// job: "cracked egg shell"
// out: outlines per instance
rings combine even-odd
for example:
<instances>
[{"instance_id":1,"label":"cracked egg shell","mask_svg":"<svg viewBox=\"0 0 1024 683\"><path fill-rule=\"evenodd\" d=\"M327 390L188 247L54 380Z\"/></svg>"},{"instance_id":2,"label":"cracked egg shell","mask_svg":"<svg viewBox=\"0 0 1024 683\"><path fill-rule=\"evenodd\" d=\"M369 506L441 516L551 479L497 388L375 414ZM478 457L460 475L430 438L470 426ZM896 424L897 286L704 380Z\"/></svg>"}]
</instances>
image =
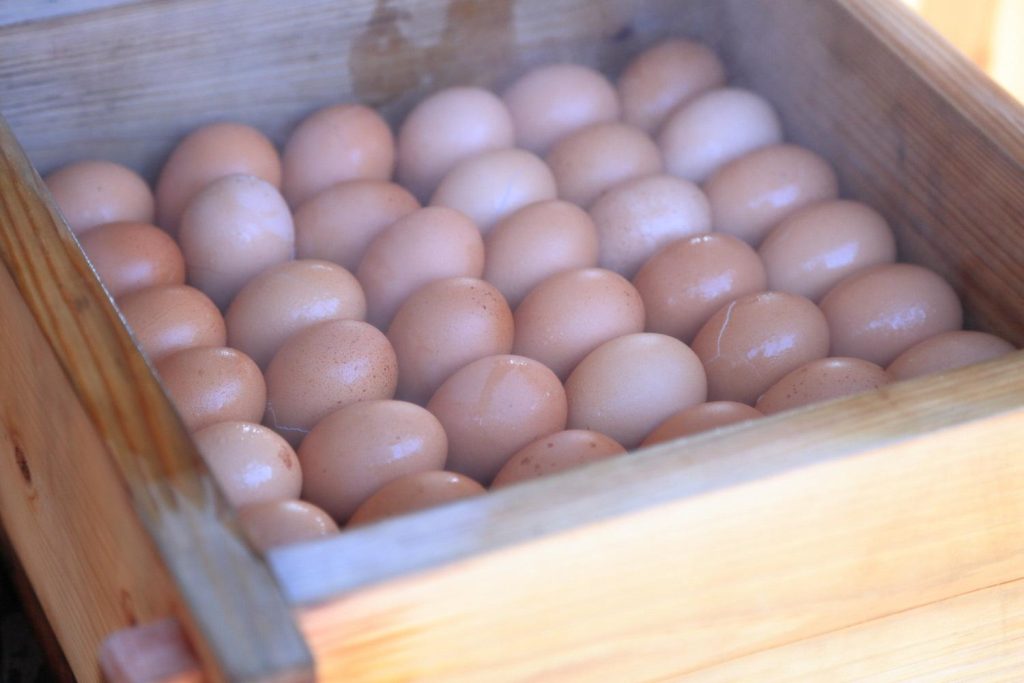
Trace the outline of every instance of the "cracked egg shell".
<instances>
[{"instance_id":1,"label":"cracked egg shell","mask_svg":"<svg viewBox=\"0 0 1024 683\"><path fill-rule=\"evenodd\" d=\"M668 244L652 256L640 269L633 281L643 300L646 319L646 330L671 335L689 344L701 327L723 305L739 297L765 290L767 279L762 261L751 247L741 240L722 233L710 233L682 239Z\"/></svg>"},{"instance_id":2,"label":"cracked egg shell","mask_svg":"<svg viewBox=\"0 0 1024 683\"><path fill-rule=\"evenodd\" d=\"M708 379L708 397L710 401L729 400L752 405L763 392L789 372L813 360L826 357L829 350L829 326L823 314L814 303L801 296L779 292L764 292L742 297L724 306L709 319L696 335L692 347L703 363Z\"/></svg>"}]
</instances>

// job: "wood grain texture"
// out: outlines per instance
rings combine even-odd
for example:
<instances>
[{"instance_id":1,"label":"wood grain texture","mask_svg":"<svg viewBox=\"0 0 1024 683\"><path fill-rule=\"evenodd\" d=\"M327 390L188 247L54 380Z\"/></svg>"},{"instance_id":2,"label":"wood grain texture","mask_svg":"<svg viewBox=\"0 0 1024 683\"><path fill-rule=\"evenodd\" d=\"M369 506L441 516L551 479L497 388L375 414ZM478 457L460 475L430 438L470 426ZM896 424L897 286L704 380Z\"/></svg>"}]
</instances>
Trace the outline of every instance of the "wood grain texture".
<instances>
[{"instance_id":1,"label":"wood grain texture","mask_svg":"<svg viewBox=\"0 0 1024 683\"><path fill-rule=\"evenodd\" d=\"M830 633L1021 578L1022 466L1014 451L1023 436L1024 362L1021 354L984 366L688 441L315 544L277 551L272 560L291 600L309 605L299 617L325 679L378 680L633 680L681 674ZM734 77L765 94L779 107L791 137L824 153L838 168L847 194L880 207L896 228L903 256L937 268L956 283L974 325L1024 342L1023 140L1020 109L906 13L878 0L669 0L370 1L306 0L301 10L274 0L183 0L130 4L0 29L0 104L43 171L71 157L105 156L153 173L172 144L187 129L216 117L256 123L280 142L300 116L327 102L357 97L380 107L395 121L422 92L459 81L500 85L532 63L568 58L614 70L634 51L665 34L699 35L721 50ZM147 411L136 421L135 407L165 404L105 303L93 300L96 286L69 241L45 226L41 233L60 270L18 284L82 394L78 352L102 367L109 349L141 387L118 418L128 423L122 445L156 453L160 468L192 479L193 456L178 427L169 428L170 442L154 441ZM224 624L216 615L233 571L248 580L249 568L175 563L167 548L218 546L223 529L191 518L169 525L166 509L188 516L191 509L155 475L158 502L133 499L201 624ZM105 320L95 337L55 338L56 319L78 309ZM178 482L185 496L218 520L230 516L199 487ZM223 651L227 631L205 631L186 621L195 644ZM13 217L33 245L38 207ZM110 426L114 414L92 406L91 421ZM227 551L252 562L228 535ZM13 212L33 203L17 192ZM274 620L235 622L258 629ZM148 477L127 469L128 484ZM41 188L29 177L27 194Z\"/></svg>"},{"instance_id":2,"label":"wood grain texture","mask_svg":"<svg viewBox=\"0 0 1024 683\"><path fill-rule=\"evenodd\" d=\"M861 683L901 683L907 681L918 683L1008 683L1019 681L1024 673L1024 581L1018 580L969 593L734 660L696 672L680 680L685 683L732 683L738 681L771 681L779 683L796 683L804 681L857 681Z\"/></svg>"},{"instance_id":3,"label":"wood grain texture","mask_svg":"<svg viewBox=\"0 0 1024 683\"><path fill-rule=\"evenodd\" d=\"M152 544L133 514L128 497L109 461L106 449L5 268L0 267L0 382L4 389L0 394L0 518L57 637L80 680L96 680L95 650L108 631L173 612L175 593L154 552Z\"/></svg>"},{"instance_id":4,"label":"wood grain texture","mask_svg":"<svg viewBox=\"0 0 1024 683\"><path fill-rule=\"evenodd\" d=\"M6 0L0 3L0 26L68 16L144 0Z\"/></svg>"},{"instance_id":5,"label":"wood grain texture","mask_svg":"<svg viewBox=\"0 0 1024 683\"><path fill-rule=\"evenodd\" d=\"M136 527L140 520L186 609L179 611L214 679L245 681L298 680L312 676L312 660L265 565L242 540L230 511L150 369L54 207L43 200L43 186L6 126L0 119L0 256L16 287L6 286L2 356L22 351L10 371L20 391L3 391L3 400L12 416L4 418L7 457L1 464L15 470L3 485L16 486L19 468L39 468L45 477L45 495L29 490L3 497L5 529L10 517L19 534L9 532L19 556L36 554L36 564L29 571L49 617L62 623L61 642L78 676L90 681L96 677L95 657L100 635L125 623L116 614L126 584L130 602L138 595L145 616L167 611L171 594ZM152 580L154 605L147 604L144 591ZM57 570L72 578L69 585L62 584ZM33 530L54 545L40 543ZM18 439L35 439L23 447ZM65 439L54 439L66 427Z\"/></svg>"},{"instance_id":6,"label":"wood grain texture","mask_svg":"<svg viewBox=\"0 0 1024 683\"><path fill-rule=\"evenodd\" d=\"M325 678L360 681L654 680L697 670L742 656L1019 578L1024 561L1024 464L1017 445L1024 439L1024 351L998 361L682 441L402 519L351 531L333 539L273 551L271 561L290 600L311 605L299 618ZM964 403L956 406L941 398L958 387Z\"/></svg>"},{"instance_id":7,"label":"wood grain texture","mask_svg":"<svg viewBox=\"0 0 1024 683\"><path fill-rule=\"evenodd\" d=\"M693 35L708 21L696 0L619 0L598 6L576 0L447 0L436 2L417 0L303 0L300 9L278 0L180 0L136 3L75 16L0 29L0 106L37 167L44 173L70 159L100 156L128 164L152 177L174 142L198 123L228 118L254 124L280 143L301 117L330 102L357 99L382 108L394 121L424 93L452 83L500 85L533 63L571 58L615 70L627 54L654 36L670 32Z\"/></svg>"},{"instance_id":8,"label":"wood grain texture","mask_svg":"<svg viewBox=\"0 0 1024 683\"><path fill-rule=\"evenodd\" d=\"M948 279L962 296L972 325L1024 344L1024 110L907 8L887 0L785 0L757 3L736 0L724 3L722 52L739 80L768 95L781 112L788 137L823 154L837 166L844 192L881 210L896 231L901 259L928 265ZM756 34L759 40L739 39Z\"/></svg>"}]
</instances>

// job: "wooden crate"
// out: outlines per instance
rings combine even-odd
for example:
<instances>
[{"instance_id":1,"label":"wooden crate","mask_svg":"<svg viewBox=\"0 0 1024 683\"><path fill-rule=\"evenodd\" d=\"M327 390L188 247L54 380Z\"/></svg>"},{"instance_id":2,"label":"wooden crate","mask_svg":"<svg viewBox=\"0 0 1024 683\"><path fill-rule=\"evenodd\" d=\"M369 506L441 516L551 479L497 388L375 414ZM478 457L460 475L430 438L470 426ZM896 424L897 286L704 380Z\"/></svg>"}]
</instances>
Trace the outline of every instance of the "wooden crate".
<instances>
[{"instance_id":1,"label":"wooden crate","mask_svg":"<svg viewBox=\"0 0 1024 683\"><path fill-rule=\"evenodd\" d=\"M177 138L195 125L221 117L254 123L280 141L295 122L318 105L358 97L397 119L421 93L452 83L503 84L532 64L568 58L614 71L639 49L664 35L697 36L720 51L734 80L760 91L780 109L788 138L821 152L838 168L844 193L881 209L896 230L902 258L930 266L951 280L964 301L970 325L1024 344L1024 112L895 0L378 0L178 0L172 3L123 0L32 1L0 12L0 108L10 125L0 131L0 519L78 679L98 679L97 647L114 630L175 616L203 667L179 680L288 681L319 678L356 681L939 680L1021 680L1024 670L1024 354L699 436L320 542L273 551L266 564L250 551L152 374L55 210L36 174L74 157L110 157L152 174Z\"/></svg>"}]
</instances>

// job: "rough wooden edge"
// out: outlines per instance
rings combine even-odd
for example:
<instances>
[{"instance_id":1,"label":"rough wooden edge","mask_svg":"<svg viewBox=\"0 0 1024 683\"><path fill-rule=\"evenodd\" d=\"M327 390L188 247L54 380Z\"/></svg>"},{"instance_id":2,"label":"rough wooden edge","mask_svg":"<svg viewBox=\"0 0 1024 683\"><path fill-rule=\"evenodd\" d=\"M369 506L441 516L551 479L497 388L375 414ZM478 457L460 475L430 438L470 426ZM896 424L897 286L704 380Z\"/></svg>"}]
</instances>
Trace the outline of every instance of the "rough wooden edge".
<instances>
[{"instance_id":1,"label":"rough wooden edge","mask_svg":"<svg viewBox=\"0 0 1024 683\"><path fill-rule=\"evenodd\" d=\"M6 124L0 119L0 254L110 453L130 493L135 509L178 587L187 609L186 624L214 680L249 681L305 680L312 677L313 660L265 564L242 539L229 508L204 467L172 407L62 220L46 198L48 194Z\"/></svg>"},{"instance_id":2,"label":"rough wooden edge","mask_svg":"<svg viewBox=\"0 0 1024 683\"><path fill-rule=\"evenodd\" d=\"M974 591L775 648L759 652L698 671L681 679L681 683L733 683L737 681L855 681L875 683L909 681L937 683L941 681L1018 681L1024 678L1024 580L1018 580Z\"/></svg>"},{"instance_id":3,"label":"rough wooden edge","mask_svg":"<svg viewBox=\"0 0 1024 683\"><path fill-rule=\"evenodd\" d=\"M412 515L354 529L335 537L269 551L269 561L290 603L310 606L383 581L439 567L477 555L689 497L762 480L796 469L841 459L867 451L880 451L899 442L923 437L944 428L979 420L1024 406L1024 350L993 361L945 374L901 383L853 397L824 403L647 449L629 456L602 461L579 469Z\"/></svg>"},{"instance_id":4,"label":"rough wooden edge","mask_svg":"<svg viewBox=\"0 0 1024 683\"><path fill-rule=\"evenodd\" d=\"M1018 358L1009 380L996 388L988 413L866 447L832 458L828 443L813 444L792 433L804 422L790 415L790 438L772 433L786 421L647 452L647 458L675 461L664 473L668 488L680 489L684 479L707 481L695 493L516 544L497 547L358 589L303 611L299 618L325 678L358 681L584 681L669 679L754 653L1022 577L1024 466L1015 446L1024 438L1024 367ZM472 511L455 505L430 519L406 520L434 545L448 546L450 532L488 534L496 527L525 527L564 512L557 505L543 506L539 486L528 492L524 484L518 499L544 507L535 514L522 507L517 518L496 518L477 508L482 521L452 530L446 523ZM813 462L743 481L742 466L758 469L759 461L779 460L785 447L818 453ZM596 467L550 481L546 498L586 479L606 489L609 471ZM904 421L928 421L919 408L882 401L877 411L900 411ZM661 493L653 483L640 490L627 479L612 494ZM365 554L379 550L368 536L347 549ZM678 462L686 452L709 459L686 466ZM816 411L836 418L838 405ZM780 440L776 450L766 446L763 436ZM896 426L900 416L879 420ZM417 553L411 538L404 552Z\"/></svg>"}]
</instances>

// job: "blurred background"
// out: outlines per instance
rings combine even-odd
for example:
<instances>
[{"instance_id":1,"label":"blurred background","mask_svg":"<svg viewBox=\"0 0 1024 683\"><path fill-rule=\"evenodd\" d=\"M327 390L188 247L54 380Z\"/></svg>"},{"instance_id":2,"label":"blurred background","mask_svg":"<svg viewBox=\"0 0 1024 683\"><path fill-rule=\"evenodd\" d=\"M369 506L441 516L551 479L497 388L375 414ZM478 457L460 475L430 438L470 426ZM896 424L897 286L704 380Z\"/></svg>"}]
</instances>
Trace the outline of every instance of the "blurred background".
<instances>
[{"instance_id":1,"label":"blurred background","mask_svg":"<svg viewBox=\"0 0 1024 683\"><path fill-rule=\"evenodd\" d=\"M1020 37L1024 30L1024 0L904 0L904 2L918 12L959 49L1002 86L1020 101L1024 101L1024 41Z\"/></svg>"}]
</instances>

